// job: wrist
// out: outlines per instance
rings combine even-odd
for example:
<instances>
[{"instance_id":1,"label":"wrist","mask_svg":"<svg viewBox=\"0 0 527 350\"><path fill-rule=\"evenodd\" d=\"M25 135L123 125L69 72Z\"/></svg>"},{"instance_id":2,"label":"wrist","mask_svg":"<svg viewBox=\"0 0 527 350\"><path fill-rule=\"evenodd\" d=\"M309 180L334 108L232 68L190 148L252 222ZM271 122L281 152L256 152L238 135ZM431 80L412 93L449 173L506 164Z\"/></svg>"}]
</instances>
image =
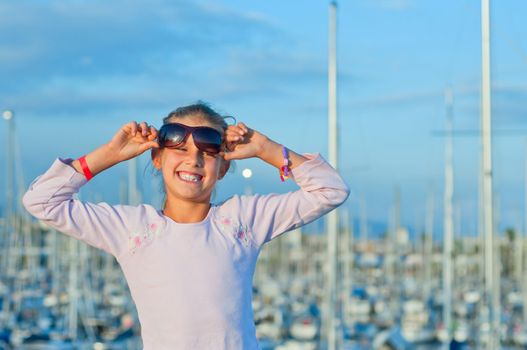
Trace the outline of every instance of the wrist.
<instances>
[{"instance_id":1,"label":"wrist","mask_svg":"<svg viewBox=\"0 0 527 350\"><path fill-rule=\"evenodd\" d=\"M107 169L120 162L119 156L119 152L114 149L108 144L104 144L92 152L86 155L87 157L87 164L91 172L94 176L99 173Z\"/></svg>"},{"instance_id":2,"label":"wrist","mask_svg":"<svg viewBox=\"0 0 527 350\"><path fill-rule=\"evenodd\" d=\"M265 160L266 156L266 154L272 147L276 143L267 137L261 134L259 134L260 138L257 143L257 151L256 156L261 159Z\"/></svg>"}]
</instances>

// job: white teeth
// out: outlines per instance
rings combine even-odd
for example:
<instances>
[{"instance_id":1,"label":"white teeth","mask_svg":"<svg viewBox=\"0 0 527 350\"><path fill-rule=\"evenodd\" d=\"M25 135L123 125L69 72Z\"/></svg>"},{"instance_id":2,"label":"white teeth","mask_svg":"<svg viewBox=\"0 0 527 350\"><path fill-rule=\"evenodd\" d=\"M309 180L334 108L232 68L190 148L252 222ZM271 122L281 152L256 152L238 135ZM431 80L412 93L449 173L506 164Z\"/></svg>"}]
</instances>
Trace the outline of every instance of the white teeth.
<instances>
[{"instance_id":1,"label":"white teeth","mask_svg":"<svg viewBox=\"0 0 527 350\"><path fill-rule=\"evenodd\" d=\"M198 182L201 180L201 176L197 175L193 175L184 173L179 173L180 178L187 181Z\"/></svg>"}]
</instances>

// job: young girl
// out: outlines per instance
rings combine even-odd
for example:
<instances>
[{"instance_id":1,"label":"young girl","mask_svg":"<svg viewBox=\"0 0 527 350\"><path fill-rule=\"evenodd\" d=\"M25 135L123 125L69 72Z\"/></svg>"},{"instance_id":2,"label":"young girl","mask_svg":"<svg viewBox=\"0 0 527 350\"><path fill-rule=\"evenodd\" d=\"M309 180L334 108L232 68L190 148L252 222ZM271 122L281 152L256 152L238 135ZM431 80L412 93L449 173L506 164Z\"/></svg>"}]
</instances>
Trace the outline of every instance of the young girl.
<instances>
[{"instance_id":1,"label":"young girl","mask_svg":"<svg viewBox=\"0 0 527 350\"><path fill-rule=\"evenodd\" d=\"M205 104L198 104L179 108L166 117L159 131L146 123L131 122L123 126L107 144L76 160L58 158L47 171L33 182L23 199L24 206L33 215L54 228L114 255L122 268L138 311L144 350L178 349L258 349L252 307L252 281L257 258L264 244L283 233L315 220L344 202L350 191L338 173L317 154L299 155L243 124L228 125L221 116ZM91 177L120 162L135 157L150 149L153 166L162 173L167 199L161 211L147 204L136 206L85 203L71 198ZM300 187L297 191L281 194L234 196L219 204L210 204L211 195L217 181L224 177L232 160L246 159L257 157L279 169L282 177L291 176Z\"/></svg>"}]
</instances>

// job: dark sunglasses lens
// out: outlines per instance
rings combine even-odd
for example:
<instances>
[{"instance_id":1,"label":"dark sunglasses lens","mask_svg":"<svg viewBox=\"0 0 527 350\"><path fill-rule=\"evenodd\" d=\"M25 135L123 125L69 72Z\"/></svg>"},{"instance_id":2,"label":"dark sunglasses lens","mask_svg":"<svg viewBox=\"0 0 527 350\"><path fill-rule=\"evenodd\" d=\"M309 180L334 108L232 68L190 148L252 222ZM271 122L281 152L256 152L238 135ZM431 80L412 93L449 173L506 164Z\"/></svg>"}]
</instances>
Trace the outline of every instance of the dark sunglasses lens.
<instances>
[{"instance_id":1,"label":"dark sunglasses lens","mask_svg":"<svg viewBox=\"0 0 527 350\"><path fill-rule=\"evenodd\" d=\"M199 127L201 128L196 128L192 134L196 145L199 149L205 152L215 154L221 152L222 137L219 131L212 128L206 127Z\"/></svg>"},{"instance_id":2,"label":"dark sunglasses lens","mask_svg":"<svg viewBox=\"0 0 527 350\"><path fill-rule=\"evenodd\" d=\"M161 147L173 147L177 146L182 143L185 139L186 134L186 130L182 126L175 124L167 124L162 126L159 133L159 142Z\"/></svg>"}]
</instances>

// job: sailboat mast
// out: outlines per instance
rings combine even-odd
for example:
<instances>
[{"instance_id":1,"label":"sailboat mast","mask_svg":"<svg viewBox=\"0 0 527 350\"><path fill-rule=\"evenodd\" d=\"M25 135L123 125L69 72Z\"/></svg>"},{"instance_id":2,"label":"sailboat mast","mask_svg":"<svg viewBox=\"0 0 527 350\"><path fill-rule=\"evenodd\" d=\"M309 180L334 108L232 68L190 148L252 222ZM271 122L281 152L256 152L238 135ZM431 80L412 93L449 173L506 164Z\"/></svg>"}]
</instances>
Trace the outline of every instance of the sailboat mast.
<instances>
[{"instance_id":1,"label":"sailboat mast","mask_svg":"<svg viewBox=\"0 0 527 350\"><path fill-rule=\"evenodd\" d=\"M331 1L329 8L329 25L328 80L328 153L329 163L337 170L337 148L338 144L337 135L337 69L336 54L337 16L337 5L336 1ZM336 314L335 310L336 302L336 289L337 257L336 250L338 222L337 210L332 210L327 217L327 230L328 234L327 255L328 279L326 300L327 298L327 332L328 350L336 350Z\"/></svg>"},{"instance_id":2,"label":"sailboat mast","mask_svg":"<svg viewBox=\"0 0 527 350\"><path fill-rule=\"evenodd\" d=\"M0 263L0 268L4 271L12 272L9 267L12 260L10 254L10 250L9 248L12 237L14 236L13 231L14 222L13 217L13 174L14 126L13 112L9 110L6 110L1 114L8 124L7 129L7 139L8 143L6 149L6 189L3 230L0 245L2 256ZM3 310L8 310L9 304L9 298L4 298L3 305Z\"/></svg>"},{"instance_id":3,"label":"sailboat mast","mask_svg":"<svg viewBox=\"0 0 527 350\"><path fill-rule=\"evenodd\" d=\"M482 0L481 5L482 47L482 96L481 105L482 145L482 169L483 231L485 239L485 285L486 299L489 311L489 322L491 329L490 340L488 346L491 350L499 348L499 317L496 313L499 301L497 297L494 274L494 246L493 242L494 238L493 195L492 161L491 136L491 96L490 73L490 21L489 0Z\"/></svg>"},{"instance_id":4,"label":"sailboat mast","mask_svg":"<svg viewBox=\"0 0 527 350\"><path fill-rule=\"evenodd\" d=\"M424 268L424 277L425 282L424 287L424 300L428 301L431 293L432 277L433 247L433 236L434 214L434 199L432 189L430 189L426 207L426 228L424 238L424 254L423 258Z\"/></svg>"},{"instance_id":5,"label":"sailboat mast","mask_svg":"<svg viewBox=\"0 0 527 350\"><path fill-rule=\"evenodd\" d=\"M14 153L14 116L12 111L8 110L3 112L3 117L8 124L7 131L8 135L7 136L8 144L6 150L7 154L6 155L7 164L6 165L6 196L5 211L6 227L10 227L10 221L13 214L13 175L14 167L13 169L14 159L13 161Z\"/></svg>"},{"instance_id":6,"label":"sailboat mast","mask_svg":"<svg viewBox=\"0 0 527 350\"><path fill-rule=\"evenodd\" d=\"M342 242L338 244L343 248L341 249L342 255L342 280L343 280L341 292L339 295L342 295L344 299L342 300L343 310L343 315L342 319L345 324L349 324L349 309L351 300L350 299L350 293L352 286L352 280L353 244L352 240L353 236L353 221L350 217L350 213L348 208L346 208L342 211L343 231L343 235ZM366 242L362 241L363 247L366 247Z\"/></svg>"},{"instance_id":7,"label":"sailboat mast","mask_svg":"<svg viewBox=\"0 0 527 350\"><path fill-rule=\"evenodd\" d=\"M453 100L452 93L449 88L446 92L447 116L447 135L445 149L445 178L444 201L444 236L443 259L443 295L444 297L443 318L446 334L445 345L448 347L451 341L452 335L452 331L451 327L452 323L452 265L453 243L453 201L454 185L453 178L454 174L453 167L453 140L452 142L453 124L452 110Z\"/></svg>"}]
</instances>

